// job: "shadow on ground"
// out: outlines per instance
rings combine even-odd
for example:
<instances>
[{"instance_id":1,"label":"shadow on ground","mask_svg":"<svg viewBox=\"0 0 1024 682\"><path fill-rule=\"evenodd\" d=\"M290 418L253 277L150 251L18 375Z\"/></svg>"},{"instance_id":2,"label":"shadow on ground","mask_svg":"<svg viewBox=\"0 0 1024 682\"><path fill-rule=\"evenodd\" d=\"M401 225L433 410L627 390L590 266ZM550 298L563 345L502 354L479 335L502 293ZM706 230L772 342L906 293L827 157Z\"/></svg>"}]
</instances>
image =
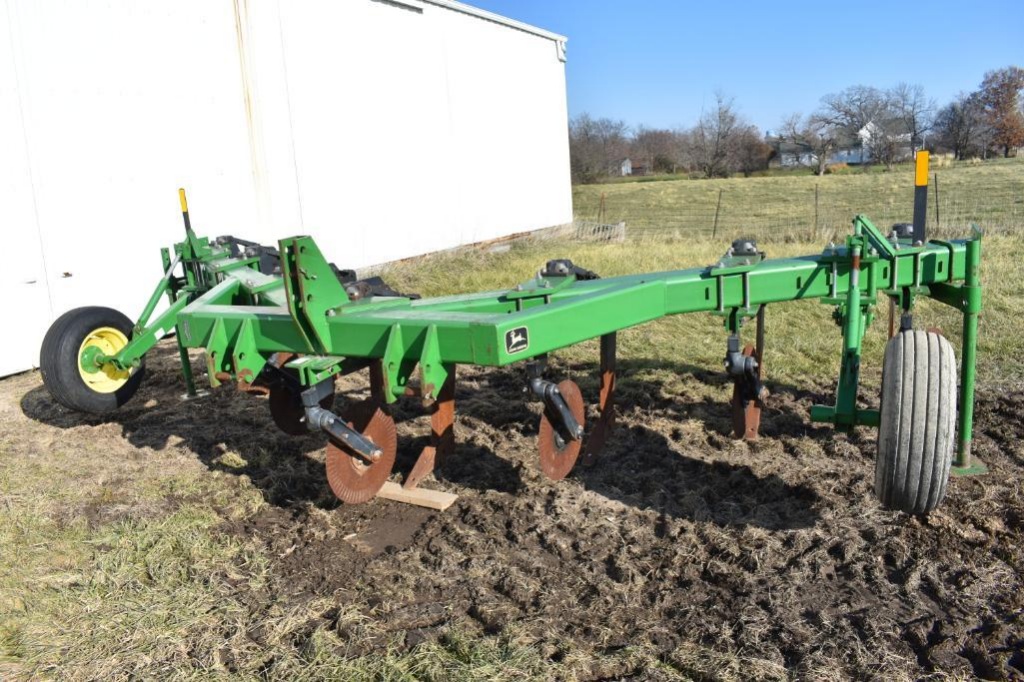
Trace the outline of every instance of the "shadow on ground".
<instances>
[{"instance_id":1,"label":"shadow on ground","mask_svg":"<svg viewBox=\"0 0 1024 682\"><path fill-rule=\"evenodd\" d=\"M665 395L665 387L658 381L631 382L629 373L650 368L647 362L622 362L619 411L624 415L596 465L570 474L589 490L639 509L653 509L662 515L731 524L750 524L772 529L805 527L814 523L816 495L804 486L788 484L776 475L758 476L750 467L689 456L679 444L635 420L629 415L652 413L666 420L698 420L708 429L709 445L728 447L731 425L729 407L701 399L694 403ZM101 416L80 414L58 405L41 385L22 396L21 409L31 419L64 429L108 423L119 424L124 438L135 447L160 450L171 445L185 447L210 469L248 477L270 503L286 509L309 504L328 509L339 506L325 481L322 452L325 440L319 433L294 437L279 432L271 421L265 398L222 387L196 399L183 400L173 347L160 347L148 357L147 376L134 399L114 414ZM534 441L539 416L523 394L523 373L511 368L488 370L465 368L456 394L460 428L489 431L486 437L465 437L434 475L463 495L471 491L521 494L527 487L549 484L528 467L536 467ZM428 422L416 401L404 401L393 408L400 435L396 471L407 472L427 441ZM355 378L340 381L337 404L364 397L366 388ZM668 369L674 374L690 374L699 384L725 385L716 375L684 364ZM783 426L800 421L792 400L782 402L771 418ZM572 365L572 374L596 376L596 366ZM597 394L596 379L580 379L585 394Z\"/></svg>"}]
</instances>

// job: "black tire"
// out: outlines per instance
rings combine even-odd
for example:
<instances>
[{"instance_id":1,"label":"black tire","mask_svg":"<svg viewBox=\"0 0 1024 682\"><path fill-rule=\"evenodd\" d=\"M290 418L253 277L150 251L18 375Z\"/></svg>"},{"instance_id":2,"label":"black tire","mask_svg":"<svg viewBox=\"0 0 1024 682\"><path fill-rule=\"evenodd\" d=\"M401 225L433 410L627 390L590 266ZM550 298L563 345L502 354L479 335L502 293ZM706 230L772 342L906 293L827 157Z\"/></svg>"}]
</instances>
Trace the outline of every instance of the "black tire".
<instances>
[{"instance_id":1,"label":"black tire","mask_svg":"<svg viewBox=\"0 0 1024 682\"><path fill-rule=\"evenodd\" d=\"M913 514L925 514L935 509L945 497L954 448L957 405L957 372L953 348L945 338L933 332L907 330L898 334L887 343L884 357L875 486L876 495L885 507Z\"/></svg>"},{"instance_id":2,"label":"black tire","mask_svg":"<svg viewBox=\"0 0 1024 682\"><path fill-rule=\"evenodd\" d=\"M143 378L145 367L141 366L133 371L127 381L115 391L107 393L98 392L87 385L79 371L79 351L83 342L93 331L105 327L116 329L130 339L134 323L124 315L113 309L102 307L84 307L71 310L60 317L52 324L43 340L40 352L40 369L45 387L57 402L71 409L87 413L100 414L111 412L127 402L136 392Z\"/></svg>"}]
</instances>

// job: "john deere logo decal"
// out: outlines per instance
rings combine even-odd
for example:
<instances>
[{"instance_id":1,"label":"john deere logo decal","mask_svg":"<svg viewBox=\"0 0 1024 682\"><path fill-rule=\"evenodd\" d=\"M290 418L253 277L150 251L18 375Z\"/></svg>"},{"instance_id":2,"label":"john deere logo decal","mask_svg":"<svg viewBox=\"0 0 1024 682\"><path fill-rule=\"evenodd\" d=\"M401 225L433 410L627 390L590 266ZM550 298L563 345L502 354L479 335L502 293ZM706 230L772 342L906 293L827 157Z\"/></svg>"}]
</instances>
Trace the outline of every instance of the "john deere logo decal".
<instances>
[{"instance_id":1,"label":"john deere logo decal","mask_svg":"<svg viewBox=\"0 0 1024 682\"><path fill-rule=\"evenodd\" d=\"M515 354L526 350L529 346L528 331L524 325L523 327L518 327L506 332L505 337L506 352L509 354Z\"/></svg>"}]
</instances>

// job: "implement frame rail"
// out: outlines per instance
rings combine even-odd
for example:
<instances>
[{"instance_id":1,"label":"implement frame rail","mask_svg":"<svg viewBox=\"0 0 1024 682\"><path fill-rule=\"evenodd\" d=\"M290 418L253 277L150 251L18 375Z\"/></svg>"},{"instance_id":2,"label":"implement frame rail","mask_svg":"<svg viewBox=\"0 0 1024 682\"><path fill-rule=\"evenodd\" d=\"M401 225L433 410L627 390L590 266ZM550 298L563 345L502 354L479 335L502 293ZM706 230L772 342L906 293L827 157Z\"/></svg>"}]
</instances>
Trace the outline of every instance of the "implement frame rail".
<instances>
[{"instance_id":1,"label":"implement frame rail","mask_svg":"<svg viewBox=\"0 0 1024 682\"><path fill-rule=\"evenodd\" d=\"M856 408L862 342L880 291L899 304L907 320L917 297L926 295L963 312L963 336L958 439L954 472L971 472L971 444L978 317L982 300L979 273L982 234L976 229L969 239L918 243L886 237L862 214L853 219L854 231L841 246L831 246L821 255L771 260L758 256L728 256L714 266L582 281L574 274L536 277L512 289L418 300L376 296L351 301L311 236L298 236L279 241L282 276L262 275L258 258L233 258L226 248L193 233L183 198L187 239L161 254L166 272L136 325L131 341L117 355L82 357L82 363L111 363L120 369L138 366L144 354L173 329L176 333L188 393L195 391L187 348L205 348L211 385L231 380L250 385L275 353L300 354L288 364L306 387L371 365L380 367L383 398L389 403L408 392L410 379L419 366L422 397L435 400L457 364L499 366L544 357L547 353L669 315L702 312L724 315L728 331L734 334L766 304L814 298L833 306L843 334L843 354L835 404L813 406L810 418L848 429L857 425L878 426L879 413ZM151 321L152 313L161 295L168 295L170 307ZM184 275L172 275L180 261Z\"/></svg>"}]
</instances>

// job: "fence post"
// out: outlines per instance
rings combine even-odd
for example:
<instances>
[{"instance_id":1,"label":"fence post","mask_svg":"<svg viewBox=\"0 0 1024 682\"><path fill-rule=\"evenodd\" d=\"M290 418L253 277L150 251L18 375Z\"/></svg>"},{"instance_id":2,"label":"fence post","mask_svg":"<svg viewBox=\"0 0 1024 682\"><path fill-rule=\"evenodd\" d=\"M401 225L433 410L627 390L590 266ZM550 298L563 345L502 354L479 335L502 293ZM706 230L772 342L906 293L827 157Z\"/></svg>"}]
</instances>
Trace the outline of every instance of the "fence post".
<instances>
[{"instance_id":1,"label":"fence post","mask_svg":"<svg viewBox=\"0 0 1024 682\"><path fill-rule=\"evenodd\" d=\"M816 182L815 187L814 210L814 225L811 237L813 240L817 233L819 228L819 183Z\"/></svg>"},{"instance_id":2,"label":"fence post","mask_svg":"<svg viewBox=\"0 0 1024 682\"><path fill-rule=\"evenodd\" d=\"M713 240L716 237L722 198L722 194L723 190L720 187L714 219L713 232L712 236Z\"/></svg>"},{"instance_id":3,"label":"fence post","mask_svg":"<svg viewBox=\"0 0 1024 682\"><path fill-rule=\"evenodd\" d=\"M939 188L938 181L938 177L937 172L933 173L935 189L935 226L937 230L939 228L940 220Z\"/></svg>"},{"instance_id":4,"label":"fence post","mask_svg":"<svg viewBox=\"0 0 1024 682\"><path fill-rule=\"evenodd\" d=\"M600 198L598 218L597 222L603 224L604 222L606 206L605 202L606 200L606 196L605 192L601 192Z\"/></svg>"}]
</instances>

